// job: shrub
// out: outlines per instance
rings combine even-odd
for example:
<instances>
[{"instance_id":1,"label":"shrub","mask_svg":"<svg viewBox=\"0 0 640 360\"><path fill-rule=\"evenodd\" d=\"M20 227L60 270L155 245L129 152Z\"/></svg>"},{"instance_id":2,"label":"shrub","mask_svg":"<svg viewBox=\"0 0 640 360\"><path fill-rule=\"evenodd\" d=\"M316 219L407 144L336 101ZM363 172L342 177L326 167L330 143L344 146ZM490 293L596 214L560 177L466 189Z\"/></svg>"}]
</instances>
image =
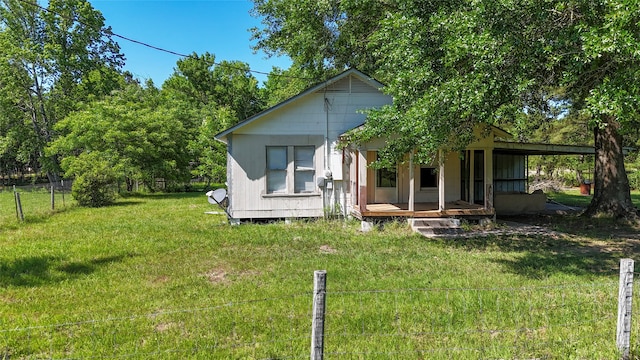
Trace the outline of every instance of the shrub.
<instances>
[{"instance_id":1,"label":"shrub","mask_svg":"<svg viewBox=\"0 0 640 360\"><path fill-rule=\"evenodd\" d=\"M71 190L72 194L80 206L95 207L100 207L112 204L115 201L117 192L117 172L107 160L94 153L84 153L79 156L74 158L72 162L63 165L68 165L67 174L76 176Z\"/></svg>"}]
</instances>

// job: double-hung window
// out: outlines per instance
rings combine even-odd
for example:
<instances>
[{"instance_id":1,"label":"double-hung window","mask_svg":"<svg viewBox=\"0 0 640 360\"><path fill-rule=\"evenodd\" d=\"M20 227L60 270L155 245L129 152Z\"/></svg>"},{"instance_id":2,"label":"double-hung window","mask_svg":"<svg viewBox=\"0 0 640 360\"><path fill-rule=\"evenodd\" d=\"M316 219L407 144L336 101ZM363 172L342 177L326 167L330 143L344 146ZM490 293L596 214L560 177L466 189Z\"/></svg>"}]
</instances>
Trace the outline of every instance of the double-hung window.
<instances>
[{"instance_id":1,"label":"double-hung window","mask_svg":"<svg viewBox=\"0 0 640 360\"><path fill-rule=\"evenodd\" d=\"M314 178L315 174L314 163L314 158L315 148L312 146L294 146L294 193L310 193L315 191L315 183Z\"/></svg>"},{"instance_id":2,"label":"double-hung window","mask_svg":"<svg viewBox=\"0 0 640 360\"><path fill-rule=\"evenodd\" d=\"M288 150L286 146L267 146L267 193L286 193L287 187L287 169L288 159L287 154Z\"/></svg>"},{"instance_id":3,"label":"double-hung window","mask_svg":"<svg viewBox=\"0 0 640 360\"><path fill-rule=\"evenodd\" d=\"M267 193L272 194L303 193L313 193L316 191L315 176L315 146L267 146L266 150L267 156L266 180L267 184Z\"/></svg>"}]
</instances>

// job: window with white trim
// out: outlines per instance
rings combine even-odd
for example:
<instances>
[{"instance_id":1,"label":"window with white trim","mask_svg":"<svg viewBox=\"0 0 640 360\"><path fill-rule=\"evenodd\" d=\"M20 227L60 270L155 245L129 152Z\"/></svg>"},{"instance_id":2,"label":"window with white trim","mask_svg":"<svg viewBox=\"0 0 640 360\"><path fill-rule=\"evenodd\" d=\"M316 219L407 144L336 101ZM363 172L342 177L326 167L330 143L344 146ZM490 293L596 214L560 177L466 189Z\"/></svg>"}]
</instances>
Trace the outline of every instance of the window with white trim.
<instances>
[{"instance_id":1,"label":"window with white trim","mask_svg":"<svg viewBox=\"0 0 640 360\"><path fill-rule=\"evenodd\" d=\"M293 193L300 194L316 192L315 171L315 146L266 146L267 165L266 170L267 194L284 194Z\"/></svg>"},{"instance_id":2,"label":"window with white trim","mask_svg":"<svg viewBox=\"0 0 640 360\"><path fill-rule=\"evenodd\" d=\"M286 193L287 187L286 179L287 177L287 166L288 162L287 151L287 146L268 146L266 150L267 160L267 169L266 173L267 183L267 193Z\"/></svg>"},{"instance_id":3,"label":"window with white trim","mask_svg":"<svg viewBox=\"0 0 640 360\"><path fill-rule=\"evenodd\" d=\"M315 183L314 179L315 177L314 158L315 148L312 146L294 146L294 193L310 193L315 191Z\"/></svg>"}]
</instances>

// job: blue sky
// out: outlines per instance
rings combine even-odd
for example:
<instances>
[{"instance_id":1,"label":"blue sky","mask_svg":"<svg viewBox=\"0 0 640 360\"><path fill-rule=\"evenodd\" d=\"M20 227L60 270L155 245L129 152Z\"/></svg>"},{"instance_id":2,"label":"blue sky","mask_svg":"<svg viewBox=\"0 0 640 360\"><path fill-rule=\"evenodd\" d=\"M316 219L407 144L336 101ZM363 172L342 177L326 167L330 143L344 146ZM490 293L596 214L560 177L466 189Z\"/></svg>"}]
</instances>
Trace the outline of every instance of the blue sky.
<instances>
[{"instance_id":1,"label":"blue sky","mask_svg":"<svg viewBox=\"0 0 640 360\"><path fill-rule=\"evenodd\" d=\"M129 38L178 53L185 54L210 52L216 56L216 61L229 60L238 60L249 64L251 69L269 73L274 65L287 69L291 62L288 58L268 58L264 52L253 54L250 27L261 27L260 20L252 17L249 13L253 6L252 2L247 0L91 0L92 6L104 14L106 26L111 26L114 33ZM127 59L125 68L142 80L151 78L158 87L172 74L177 61L180 57L153 49L115 37ZM267 79L265 75L253 73L261 82Z\"/></svg>"}]
</instances>

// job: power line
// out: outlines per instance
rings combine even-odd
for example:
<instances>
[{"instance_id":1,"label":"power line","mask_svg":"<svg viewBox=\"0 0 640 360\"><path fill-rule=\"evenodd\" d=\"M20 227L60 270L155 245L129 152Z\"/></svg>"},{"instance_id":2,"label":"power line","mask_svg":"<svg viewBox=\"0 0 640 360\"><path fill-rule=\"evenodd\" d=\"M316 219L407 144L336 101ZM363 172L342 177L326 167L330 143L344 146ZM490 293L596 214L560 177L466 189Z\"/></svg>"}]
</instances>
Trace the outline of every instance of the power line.
<instances>
[{"instance_id":1,"label":"power line","mask_svg":"<svg viewBox=\"0 0 640 360\"><path fill-rule=\"evenodd\" d=\"M150 48L154 50L163 52L185 58L199 59L191 55L183 54L178 52L159 47L137 40L115 33L110 28L100 28L99 32L107 35L112 36L143 46ZM239 67L226 63L213 62L213 65L220 66L225 66L232 69L243 71L247 71L251 73L263 75L280 77L303 80L318 80L314 78L295 76L282 74L270 73L249 68L247 69ZM17 0L19 1L38 8L47 12L69 20L73 20L92 29L93 26L86 23L79 17L76 19L70 19L56 12L28 0Z\"/></svg>"}]
</instances>

